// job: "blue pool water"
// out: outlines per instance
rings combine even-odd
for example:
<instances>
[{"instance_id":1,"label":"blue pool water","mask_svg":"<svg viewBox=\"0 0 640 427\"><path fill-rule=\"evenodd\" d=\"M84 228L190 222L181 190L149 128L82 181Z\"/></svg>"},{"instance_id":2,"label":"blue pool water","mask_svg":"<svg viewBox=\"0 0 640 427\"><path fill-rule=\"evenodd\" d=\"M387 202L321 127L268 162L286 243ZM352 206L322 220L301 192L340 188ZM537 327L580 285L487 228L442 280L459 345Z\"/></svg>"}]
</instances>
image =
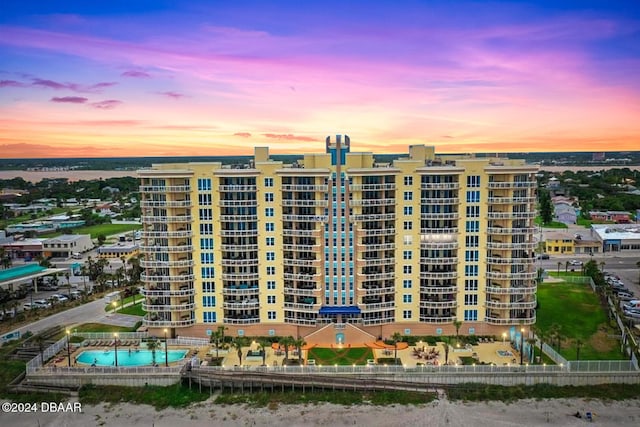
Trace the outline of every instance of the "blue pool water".
<instances>
[{"instance_id":1,"label":"blue pool water","mask_svg":"<svg viewBox=\"0 0 640 427\"><path fill-rule=\"evenodd\" d=\"M126 349L122 350L118 349L117 356L118 362L118 366L147 366L153 364L152 352L148 350L130 350ZM95 363L96 366L115 366L115 350L87 350L78 355L77 362L84 364L91 365ZM189 350L168 350L168 359L169 363L184 359ZM155 351L155 359L157 364L161 365L165 363L165 352L163 348Z\"/></svg>"}]
</instances>

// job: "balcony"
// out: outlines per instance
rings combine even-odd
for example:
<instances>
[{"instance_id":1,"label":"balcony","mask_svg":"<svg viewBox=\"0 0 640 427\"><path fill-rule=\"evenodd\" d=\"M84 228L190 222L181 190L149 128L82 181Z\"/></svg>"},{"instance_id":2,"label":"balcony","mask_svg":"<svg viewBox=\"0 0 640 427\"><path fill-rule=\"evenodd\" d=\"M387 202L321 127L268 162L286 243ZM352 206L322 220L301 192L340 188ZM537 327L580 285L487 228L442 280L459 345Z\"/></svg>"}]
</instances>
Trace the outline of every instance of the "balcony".
<instances>
[{"instance_id":1,"label":"balcony","mask_svg":"<svg viewBox=\"0 0 640 427\"><path fill-rule=\"evenodd\" d=\"M421 228L420 232L424 235L437 234L457 234L458 232L458 227L449 227L445 228Z\"/></svg>"},{"instance_id":2,"label":"balcony","mask_svg":"<svg viewBox=\"0 0 640 427\"><path fill-rule=\"evenodd\" d=\"M221 185L217 187L220 192L231 192L235 193L240 192L256 192L257 190L257 186L255 185Z\"/></svg>"},{"instance_id":3,"label":"balcony","mask_svg":"<svg viewBox=\"0 0 640 427\"><path fill-rule=\"evenodd\" d=\"M258 245L256 244L236 245L238 244L226 244L222 243L220 247L223 252L225 251L230 252L246 252L257 251L258 249Z\"/></svg>"},{"instance_id":4,"label":"balcony","mask_svg":"<svg viewBox=\"0 0 640 427\"><path fill-rule=\"evenodd\" d=\"M489 324L496 325L518 325L516 326L525 325L531 325L536 323L536 317L534 312L531 317L509 318L504 318L493 315L485 317L485 322Z\"/></svg>"},{"instance_id":5,"label":"balcony","mask_svg":"<svg viewBox=\"0 0 640 427\"><path fill-rule=\"evenodd\" d=\"M534 233L537 231L534 227L511 228L493 227L488 227L486 231L490 234L505 234L507 235L522 234L526 235Z\"/></svg>"},{"instance_id":6,"label":"balcony","mask_svg":"<svg viewBox=\"0 0 640 427\"><path fill-rule=\"evenodd\" d=\"M454 279L458 277L458 272L456 271L451 271L447 272L420 272L420 278L423 279Z\"/></svg>"},{"instance_id":7,"label":"balcony","mask_svg":"<svg viewBox=\"0 0 640 427\"><path fill-rule=\"evenodd\" d=\"M223 258L221 262L221 265L230 267L237 266L258 266L260 261L256 258L250 259L241 259Z\"/></svg>"},{"instance_id":8,"label":"balcony","mask_svg":"<svg viewBox=\"0 0 640 427\"><path fill-rule=\"evenodd\" d=\"M319 266L321 260L317 259L294 259L284 258L283 261L283 265L288 266L306 266L310 267Z\"/></svg>"},{"instance_id":9,"label":"balcony","mask_svg":"<svg viewBox=\"0 0 640 427\"><path fill-rule=\"evenodd\" d=\"M222 289L222 294L225 296L250 296L259 294L259 290L258 286L250 287L247 285L241 285L239 286L224 286Z\"/></svg>"},{"instance_id":10,"label":"balcony","mask_svg":"<svg viewBox=\"0 0 640 427\"><path fill-rule=\"evenodd\" d=\"M184 223L192 222L193 218L189 215L166 216L142 215L142 223Z\"/></svg>"},{"instance_id":11,"label":"balcony","mask_svg":"<svg viewBox=\"0 0 640 427\"><path fill-rule=\"evenodd\" d=\"M420 308L433 309L449 309L457 307L457 300L439 301L428 301L422 300L419 304Z\"/></svg>"},{"instance_id":12,"label":"balcony","mask_svg":"<svg viewBox=\"0 0 640 427\"><path fill-rule=\"evenodd\" d=\"M258 203L256 199L251 199L247 200L220 200L219 202L219 206L224 207L257 207Z\"/></svg>"},{"instance_id":13,"label":"balcony","mask_svg":"<svg viewBox=\"0 0 640 427\"><path fill-rule=\"evenodd\" d=\"M353 220L358 222L367 221L377 221L396 220L396 213L382 213L380 214L357 214L350 216Z\"/></svg>"},{"instance_id":14,"label":"balcony","mask_svg":"<svg viewBox=\"0 0 640 427\"><path fill-rule=\"evenodd\" d=\"M421 293L432 294L456 294L457 292L457 286L420 286L420 291Z\"/></svg>"},{"instance_id":15,"label":"balcony","mask_svg":"<svg viewBox=\"0 0 640 427\"><path fill-rule=\"evenodd\" d=\"M316 326L317 322L315 319L305 319L297 318L285 315L284 320L285 324L286 323L309 326Z\"/></svg>"},{"instance_id":16,"label":"balcony","mask_svg":"<svg viewBox=\"0 0 640 427\"><path fill-rule=\"evenodd\" d=\"M260 273L256 272L251 273L222 273L221 278L223 280L234 281L242 281L259 280Z\"/></svg>"},{"instance_id":17,"label":"balcony","mask_svg":"<svg viewBox=\"0 0 640 427\"><path fill-rule=\"evenodd\" d=\"M487 242L487 249L507 249L511 250L515 249L530 250L534 250L538 243L530 242L519 242L513 243L491 242Z\"/></svg>"},{"instance_id":18,"label":"balcony","mask_svg":"<svg viewBox=\"0 0 640 427\"><path fill-rule=\"evenodd\" d=\"M487 294L513 295L516 294L528 295L535 294L538 286L522 287L509 287L491 286L487 286L485 290Z\"/></svg>"},{"instance_id":19,"label":"balcony","mask_svg":"<svg viewBox=\"0 0 640 427\"><path fill-rule=\"evenodd\" d=\"M314 275L295 273L284 273L282 277L286 280L293 280L304 281L313 282L317 281L320 276L320 274L312 274Z\"/></svg>"},{"instance_id":20,"label":"balcony","mask_svg":"<svg viewBox=\"0 0 640 427\"><path fill-rule=\"evenodd\" d=\"M459 213L457 212L453 212L451 213L421 213L421 220L458 220L459 218Z\"/></svg>"},{"instance_id":21,"label":"balcony","mask_svg":"<svg viewBox=\"0 0 640 427\"><path fill-rule=\"evenodd\" d=\"M396 246L395 243L375 244L357 243L357 245L360 249L358 250L362 252L381 251L394 250Z\"/></svg>"},{"instance_id":22,"label":"balcony","mask_svg":"<svg viewBox=\"0 0 640 427\"><path fill-rule=\"evenodd\" d=\"M377 191L396 190L396 183L385 183L383 184L353 184L348 187L352 191Z\"/></svg>"},{"instance_id":23,"label":"balcony","mask_svg":"<svg viewBox=\"0 0 640 427\"><path fill-rule=\"evenodd\" d=\"M238 310L254 309L258 309L260 305L258 298L249 298L251 299L246 299L242 301L223 301L223 309Z\"/></svg>"},{"instance_id":24,"label":"balcony","mask_svg":"<svg viewBox=\"0 0 640 427\"><path fill-rule=\"evenodd\" d=\"M486 307L492 309L535 309L537 304L535 300L534 301L520 302L507 302L487 300L486 303Z\"/></svg>"},{"instance_id":25,"label":"balcony","mask_svg":"<svg viewBox=\"0 0 640 427\"><path fill-rule=\"evenodd\" d=\"M320 222L328 222L328 217L324 215L297 215L283 214L282 217L283 221L298 222L309 222L313 223Z\"/></svg>"},{"instance_id":26,"label":"balcony","mask_svg":"<svg viewBox=\"0 0 640 427\"><path fill-rule=\"evenodd\" d=\"M394 301L379 303L359 303L358 305L360 308L362 313L391 310L391 309L395 309L396 305Z\"/></svg>"},{"instance_id":27,"label":"balcony","mask_svg":"<svg viewBox=\"0 0 640 427\"><path fill-rule=\"evenodd\" d=\"M300 296L313 297L317 296L316 293L322 290L321 288L303 289L299 288L287 287L285 285L284 290L284 294L287 295Z\"/></svg>"},{"instance_id":28,"label":"balcony","mask_svg":"<svg viewBox=\"0 0 640 427\"><path fill-rule=\"evenodd\" d=\"M433 258L429 258L421 257L420 259L420 263L426 265L442 265L457 264L458 262L458 258L456 257L447 257Z\"/></svg>"},{"instance_id":29,"label":"balcony","mask_svg":"<svg viewBox=\"0 0 640 427\"><path fill-rule=\"evenodd\" d=\"M386 198L384 199L357 199L350 202L351 206L391 206L396 204L396 198Z\"/></svg>"},{"instance_id":30,"label":"balcony","mask_svg":"<svg viewBox=\"0 0 640 427\"><path fill-rule=\"evenodd\" d=\"M454 197L456 198L421 198L420 203L421 201L421 205L455 205L460 203L458 197Z\"/></svg>"},{"instance_id":31,"label":"balcony","mask_svg":"<svg viewBox=\"0 0 640 427\"><path fill-rule=\"evenodd\" d=\"M147 185L143 185L139 187L139 193L187 193L191 191L190 185L180 186L159 186Z\"/></svg>"},{"instance_id":32,"label":"balcony","mask_svg":"<svg viewBox=\"0 0 640 427\"><path fill-rule=\"evenodd\" d=\"M185 244L186 245L172 245L168 246L154 245L141 245L140 248L141 251L147 253L180 253L189 252L189 253L193 251L193 245L189 245Z\"/></svg>"},{"instance_id":33,"label":"balcony","mask_svg":"<svg viewBox=\"0 0 640 427\"><path fill-rule=\"evenodd\" d=\"M260 323L260 320L259 316L251 316L253 317L236 318L228 317L224 317L223 320L224 324L236 325L240 325L253 324Z\"/></svg>"},{"instance_id":34,"label":"balcony","mask_svg":"<svg viewBox=\"0 0 640 427\"><path fill-rule=\"evenodd\" d=\"M535 197L489 197L487 201L491 204L520 204L524 203L528 204L537 202Z\"/></svg>"},{"instance_id":35,"label":"balcony","mask_svg":"<svg viewBox=\"0 0 640 427\"><path fill-rule=\"evenodd\" d=\"M487 216L490 219L531 219L536 216L536 212L488 212Z\"/></svg>"},{"instance_id":36,"label":"balcony","mask_svg":"<svg viewBox=\"0 0 640 427\"><path fill-rule=\"evenodd\" d=\"M458 250L458 241L451 242L427 241L421 241L420 244L421 249L431 249L436 250L434 249L451 250Z\"/></svg>"},{"instance_id":37,"label":"balcony","mask_svg":"<svg viewBox=\"0 0 640 427\"><path fill-rule=\"evenodd\" d=\"M392 258L379 258L361 259L357 259L357 262L358 266L368 267L371 266L394 265L396 261L394 257L390 257Z\"/></svg>"},{"instance_id":38,"label":"balcony","mask_svg":"<svg viewBox=\"0 0 640 427\"><path fill-rule=\"evenodd\" d=\"M150 320L146 315L143 319L143 323L145 326L157 328L170 327L185 327L193 325L197 322L195 318L186 319L178 321L164 320Z\"/></svg>"},{"instance_id":39,"label":"balcony","mask_svg":"<svg viewBox=\"0 0 640 427\"><path fill-rule=\"evenodd\" d=\"M256 229L253 229L249 230L221 230L219 234L223 237L257 237L258 235L258 230Z\"/></svg>"},{"instance_id":40,"label":"balcony","mask_svg":"<svg viewBox=\"0 0 640 427\"><path fill-rule=\"evenodd\" d=\"M254 222L258 219L257 215L221 215L218 217L221 222L233 222L235 223L240 222Z\"/></svg>"},{"instance_id":41,"label":"balcony","mask_svg":"<svg viewBox=\"0 0 640 427\"><path fill-rule=\"evenodd\" d=\"M184 283L193 282L194 278L194 274L175 275L171 276L157 275L153 275L142 273L141 276L141 281L145 283L157 283L161 282L178 283Z\"/></svg>"},{"instance_id":42,"label":"balcony","mask_svg":"<svg viewBox=\"0 0 640 427\"><path fill-rule=\"evenodd\" d=\"M328 185L302 185L298 184L298 185L285 184L281 186L282 191L310 192L316 192L314 191L324 192L328 192Z\"/></svg>"},{"instance_id":43,"label":"balcony","mask_svg":"<svg viewBox=\"0 0 640 427\"><path fill-rule=\"evenodd\" d=\"M395 279L397 273L393 272L388 272L386 273L377 273L369 274L357 273L357 276L361 279L359 280L363 282L370 281L374 281L391 279Z\"/></svg>"},{"instance_id":44,"label":"balcony","mask_svg":"<svg viewBox=\"0 0 640 427\"><path fill-rule=\"evenodd\" d=\"M314 253L318 251L320 247L320 245L294 245L287 244L283 245L283 251L302 252L309 252Z\"/></svg>"},{"instance_id":45,"label":"balcony","mask_svg":"<svg viewBox=\"0 0 640 427\"><path fill-rule=\"evenodd\" d=\"M140 204L140 208L152 208L156 207L169 208L191 208L192 204L191 200L169 201L142 200L141 199Z\"/></svg>"},{"instance_id":46,"label":"balcony","mask_svg":"<svg viewBox=\"0 0 640 427\"><path fill-rule=\"evenodd\" d=\"M392 316L383 316L385 317L373 318L363 319L362 322L363 326L370 326L377 325L394 323L396 319Z\"/></svg>"},{"instance_id":47,"label":"balcony","mask_svg":"<svg viewBox=\"0 0 640 427\"><path fill-rule=\"evenodd\" d=\"M315 237L319 236L320 232L321 231L317 229L311 230L301 230L289 229L285 229L281 231L283 236L304 237Z\"/></svg>"},{"instance_id":48,"label":"balcony","mask_svg":"<svg viewBox=\"0 0 640 427\"><path fill-rule=\"evenodd\" d=\"M504 188L502 189L521 188L533 188L537 187L537 181L523 181L519 182L499 181L493 181L488 183L488 189L499 189Z\"/></svg>"},{"instance_id":49,"label":"balcony","mask_svg":"<svg viewBox=\"0 0 640 427\"><path fill-rule=\"evenodd\" d=\"M365 287L356 289L364 296L374 296L388 294L394 294L396 290L394 286L388 286L384 287L371 287L365 288Z\"/></svg>"},{"instance_id":50,"label":"balcony","mask_svg":"<svg viewBox=\"0 0 640 427\"><path fill-rule=\"evenodd\" d=\"M151 269L160 268L183 267L193 267L195 261L191 260L181 260L163 261L159 261L142 259L140 262L141 267L146 268L153 268Z\"/></svg>"},{"instance_id":51,"label":"balcony","mask_svg":"<svg viewBox=\"0 0 640 427\"><path fill-rule=\"evenodd\" d=\"M391 227L392 228L387 228L365 229L360 229L362 228L357 229L357 231L360 235L367 236L382 236L395 235L396 231L395 228Z\"/></svg>"},{"instance_id":52,"label":"balcony","mask_svg":"<svg viewBox=\"0 0 640 427\"><path fill-rule=\"evenodd\" d=\"M317 313L321 304L306 304L296 303L284 302L284 309L286 310L303 312L312 313Z\"/></svg>"},{"instance_id":53,"label":"balcony","mask_svg":"<svg viewBox=\"0 0 640 427\"><path fill-rule=\"evenodd\" d=\"M512 258L504 257L506 258L498 257L487 257L487 263L490 264L504 265L505 264L512 264L527 265L535 263L535 259L531 257L519 258Z\"/></svg>"},{"instance_id":54,"label":"balcony","mask_svg":"<svg viewBox=\"0 0 640 427\"><path fill-rule=\"evenodd\" d=\"M420 315L418 319L422 322L436 324L450 324L454 321L456 320L456 316L446 315L447 316Z\"/></svg>"},{"instance_id":55,"label":"balcony","mask_svg":"<svg viewBox=\"0 0 640 427\"><path fill-rule=\"evenodd\" d=\"M150 230L148 231L142 231L141 236L143 239L164 238L188 238L193 236L192 230L174 231L158 231Z\"/></svg>"},{"instance_id":56,"label":"balcony","mask_svg":"<svg viewBox=\"0 0 640 427\"><path fill-rule=\"evenodd\" d=\"M421 189L424 190L455 190L459 189L460 186L458 182L450 182L446 183L421 183Z\"/></svg>"},{"instance_id":57,"label":"balcony","mask_svg":"<svg viewBox=\"0 0 640 427\"><path fill-rule=\"evenodd\" d=\"M324 207L328 206L328 200L312 200L290 199L282 199L282 206L306 207Z\"/></svg>"},{"instance_id":58,"label":"balcony","mask_svg":"<svg viewBox=\"0 0 640 427\"><path fill-rule=\"evenodd\" d=\"M176 290L168 290L149 288L143 288L140 293L145 297L179 297L183 296L187 297L195 295L195 289L193 288L184 289Z\"/></svg>"},{"instance_id":59,"label":"balcony","mask_svg":"<svg viewBox=\"0 0 640 427\"><path fill-rule=\"evenodd\" d=\"M184 311L193 310L195 307L195 303L189 303L174 305L154 304L150 304L143 301L142 306L143 310L150 312L163 312Z\"/></svg>"},{"instance_id":60,"label":"balcony","mask_svg":"<svg viewBox=\"0 0 640 427\"><path fill-rule=\"evenodd\" d=\"M536 272L519 272L515 273L507 272L500 272L488 271L485 276L489 279L518 279L523 280L530 279L534 279L538 276Z\"/></svg>"}]
</instances>

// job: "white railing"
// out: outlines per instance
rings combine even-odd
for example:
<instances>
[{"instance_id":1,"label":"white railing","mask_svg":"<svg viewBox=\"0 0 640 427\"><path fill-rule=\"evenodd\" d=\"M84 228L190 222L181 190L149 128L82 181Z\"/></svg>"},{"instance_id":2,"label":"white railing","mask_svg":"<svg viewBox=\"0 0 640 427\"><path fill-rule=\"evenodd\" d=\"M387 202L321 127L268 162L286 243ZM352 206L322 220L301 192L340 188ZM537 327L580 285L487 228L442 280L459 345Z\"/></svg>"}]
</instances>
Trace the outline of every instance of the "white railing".
<instances>
[{"instance_id":1,"label":"white railing","mask_svg":"<svg viewBox=\"0 0 640 427\"><path fill-rule=\"evenodd\" d=\"M210 345L209 340L205 338L191 337L182 337L178 337L173 339L168 339L167 342L169 346L178 346L199 347L205 347Z\"/></svg>"}]
</instances>

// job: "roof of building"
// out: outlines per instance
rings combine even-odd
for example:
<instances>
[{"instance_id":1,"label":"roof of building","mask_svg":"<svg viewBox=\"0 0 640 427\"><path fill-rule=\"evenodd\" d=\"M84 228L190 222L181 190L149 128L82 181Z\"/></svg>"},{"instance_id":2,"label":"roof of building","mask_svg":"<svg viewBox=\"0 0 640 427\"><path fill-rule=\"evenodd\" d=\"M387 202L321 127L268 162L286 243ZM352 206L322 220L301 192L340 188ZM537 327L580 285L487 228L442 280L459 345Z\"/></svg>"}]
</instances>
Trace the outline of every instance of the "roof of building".
<instances>
[{"instance_id":1,"label":"roof of building","mask_svg":"<svg viewBox=\"0 0 640 427\"><path fill-rule=\"evenodd\" d=\"M87 238L88 236L90 239L90 235L82 234L83 235L77 234L64 234L59 236L50 238L45 240L44 242L47 243L56 242L60 241L61 242L70 242L78 240Z\"/></svg>"},{"instance_id":2,"label":"roof of building","mask_svg":"<svg viewBox=\"0 0 640 427\"><path fill-rule=\"evenodd\" d=\"M591 227L594 232L597 233L601 240L635 240L640 239L640 224L592 224Z\"/></svg>"},{"instance_id":3,"label":"roof of building","mask_svg":"<svg viewBox=\"0 0 640 427\"><path fill-rule=\"evenodd\" d=\"M575 236L571 233L564 231L552 231L554 232L550 232L546 233L546 240L573 240Z\"/></svg>"}]
</instances>

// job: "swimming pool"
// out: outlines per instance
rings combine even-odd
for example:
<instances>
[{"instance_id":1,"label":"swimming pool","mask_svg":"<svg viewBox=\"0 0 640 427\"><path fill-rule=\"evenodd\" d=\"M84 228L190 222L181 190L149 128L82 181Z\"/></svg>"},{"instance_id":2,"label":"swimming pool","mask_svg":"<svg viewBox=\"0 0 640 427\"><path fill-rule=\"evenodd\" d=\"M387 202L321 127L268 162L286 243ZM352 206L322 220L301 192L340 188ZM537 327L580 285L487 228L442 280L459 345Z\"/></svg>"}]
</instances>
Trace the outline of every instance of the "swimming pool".
<instances>
[{"instance_id":1,"label":"swimming pool","mask_svg":"<svg viewBox=\"0 0 640 427\"><path fill-rule=\"evenodd\" d=\"M152 365L153 361L152 352L149 350L131 350L126 349L122 350L119 349L117 353L118 366L145 366ZM87 350L78 355L76 359L78 363L90 365L94 364L97 366L115 366L115 350ZM168 350L168 359L169 363L184 359L189 350ZM165 352L163 348L155 351L155 362L160 365L165 363Z\"/></svg>"}]
</instances>

